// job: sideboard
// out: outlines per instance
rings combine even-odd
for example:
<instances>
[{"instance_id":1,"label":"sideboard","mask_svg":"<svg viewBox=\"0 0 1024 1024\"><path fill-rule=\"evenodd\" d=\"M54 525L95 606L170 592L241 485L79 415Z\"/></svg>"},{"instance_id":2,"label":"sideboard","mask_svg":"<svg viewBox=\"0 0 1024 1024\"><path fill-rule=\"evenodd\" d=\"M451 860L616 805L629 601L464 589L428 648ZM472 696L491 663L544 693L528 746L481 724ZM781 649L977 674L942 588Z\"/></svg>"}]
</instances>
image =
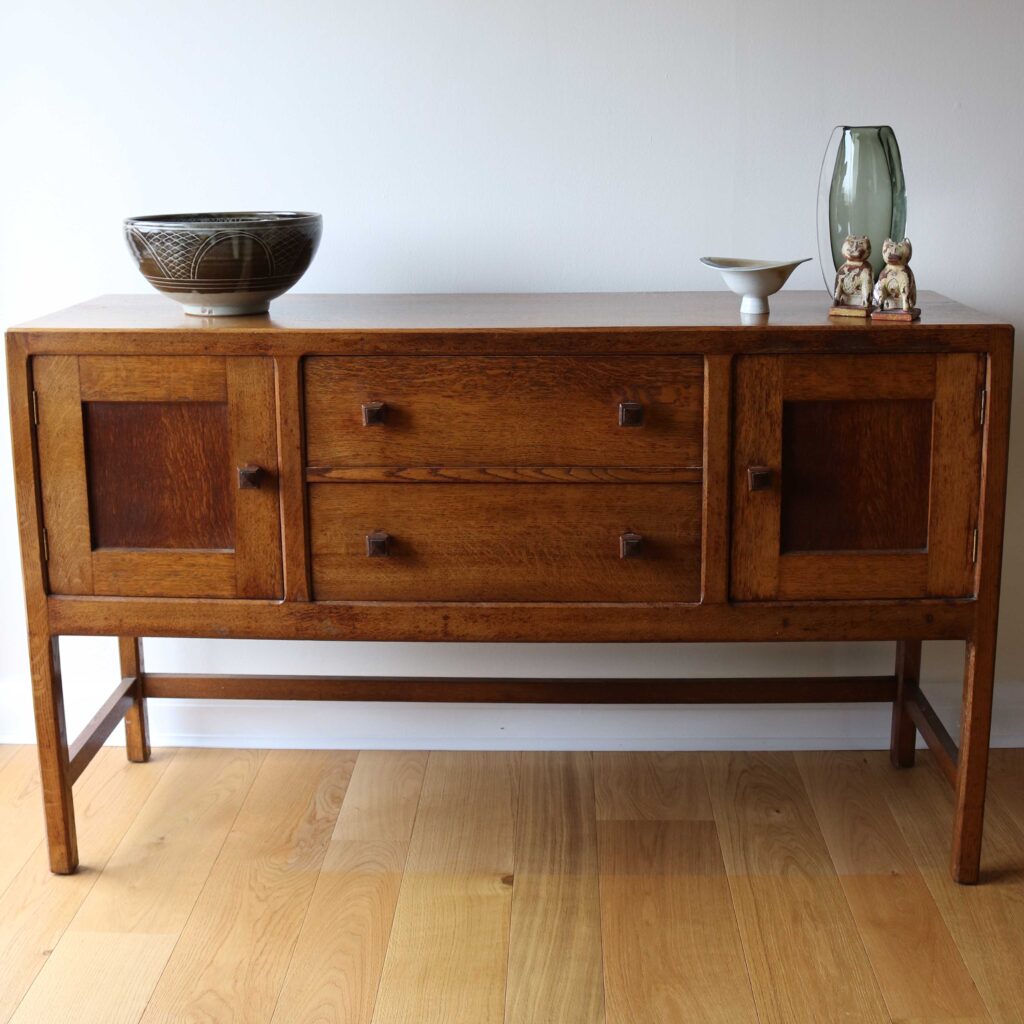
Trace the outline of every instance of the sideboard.
<instances>
[{"instance_id":1,"label":"sideboard","mask_svg":"<svg viewBox=\"0 0 1024 1024\"><path fill-rule=\"evenodd\" d=\"M1013 328L934 294L922 293L919 323L829 322L825 293L783 292L764 321L745 325L728 293L410 296L285 296L265 316L195 319L159 295L102 297L7 332L7 351L14 457L35 712L51 870L69 874L78 864L72 785L122 718L131 761L148 759L146 700L171 697L526 702L891 702L891 759L898 768L912 765L918 731L956 791L951 875L961 883L978 881L990 729L1005 494ZM143 666L144 636L431 641L896 641L892 674L826 678L576 679L300 677L150 673ZM80 737L67 742L57 639L64 634L118 636L122 678ZM966 649L962 724L955 742L919 688L922 641L963 640Z\"/></svg>"}]
</instances>

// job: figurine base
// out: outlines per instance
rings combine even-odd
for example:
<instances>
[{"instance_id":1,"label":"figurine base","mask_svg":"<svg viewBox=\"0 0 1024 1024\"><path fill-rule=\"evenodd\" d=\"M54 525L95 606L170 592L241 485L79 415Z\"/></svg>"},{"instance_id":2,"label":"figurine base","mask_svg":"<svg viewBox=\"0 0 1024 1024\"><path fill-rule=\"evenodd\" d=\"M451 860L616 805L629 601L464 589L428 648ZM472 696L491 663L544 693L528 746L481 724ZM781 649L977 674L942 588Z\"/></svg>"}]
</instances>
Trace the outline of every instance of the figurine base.
<instances>
[{"instance_id":1,"label":"figurine base","mask_svg":"<svg viewBox=\"0 0 1024 1024\"><path fill-rule=\"evenodd\" d=\"M832 305L829 310L829 316L866 318L871 314L871 307L867 306L840 306Z\"/></svg>"},{"instance_id":2,"label":"figurine base","mask_svg":"<svg viewBox=\"0 0 1024 1024\"><path fill-rule=\"evenodd\" d=\"M921 312L920 308L915 307L909 310L895 309L885 310L877 309L871 313L872 319L881 321L910 322L919 319Z\"/></svg>"}]
</instances>

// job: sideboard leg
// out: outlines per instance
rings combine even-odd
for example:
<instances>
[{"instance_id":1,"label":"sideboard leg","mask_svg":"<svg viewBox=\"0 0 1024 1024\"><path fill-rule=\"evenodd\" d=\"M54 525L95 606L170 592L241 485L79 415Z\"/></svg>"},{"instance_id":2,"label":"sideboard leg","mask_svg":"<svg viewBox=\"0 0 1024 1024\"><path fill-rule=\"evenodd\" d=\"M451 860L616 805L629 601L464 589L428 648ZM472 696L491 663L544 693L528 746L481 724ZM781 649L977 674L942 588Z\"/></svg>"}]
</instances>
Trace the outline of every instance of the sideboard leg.
<instances>
[{"instance_id":1,"label":"sideboard leg","mask_svg":"<svg viewBox=\"0 0 1024 1024\"><path fill-rule=\"evenodd\" d=\"M897 693L893 706L891 731L890 758L894 767L901 768L913 767L915 758L916 729L907 709L908 696L919 686L922 645L922 641L898 641L896 647L895 673L897 681Z\"/></svg>"},{"instance_id":2,"label":"sideboard leg","mask_svg":"<svg viewBox=\"0 0 1024 1024\"><path fill-rule=\"evenodd\" d=\"M962 884L975 884L979 879L991 720L995 646L993 625L990 636L967 642L961 732L957 770L954 830L951 867L954 880Z\"/></svg>"},{"instance_id":3,"label":"sideboard leg","mask_svg":"<svg viewBox=\"0 0 1024 1024\"><path fill-rule=\"evenodd\" d=\"M50 867L55 874L72 874L78 866L77 841L64 710L58 639L45 634L30 634L30 651L34 710Z\"/></svg>"},{"instance_id":4,"label":"sideboard leg","mask_svg":"<svg viewBox=\"0 0 1024 1024\"><path fill-rule=\"evenodd\" d=\"M137 679L132 707L125 716L125 727L127 755L130 762L144 762L150 759L151 753L146 699L143 694L142 679L144 668L144 662L141 637L118 637L121 678L135 677Z\"/></svg>"}]
</instances>

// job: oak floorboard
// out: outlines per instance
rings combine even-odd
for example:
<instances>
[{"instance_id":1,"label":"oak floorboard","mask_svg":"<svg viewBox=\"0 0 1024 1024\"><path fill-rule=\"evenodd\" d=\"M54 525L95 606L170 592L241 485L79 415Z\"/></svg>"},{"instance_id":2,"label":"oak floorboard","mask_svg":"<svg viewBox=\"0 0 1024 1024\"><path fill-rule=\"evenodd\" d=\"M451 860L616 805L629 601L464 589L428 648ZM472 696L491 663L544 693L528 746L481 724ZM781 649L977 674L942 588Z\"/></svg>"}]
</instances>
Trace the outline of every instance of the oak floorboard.
<instances>
[{"instance_id":1,"label":"oak floorboard","mask_svg":"<svg viewBox=\"0 0 1024 1024\"><path fill-rule=\"evenodd\" d=\"M597 815L599 820L714 820L703 772L699 764L699 755L691 752L647 752L616 751L593 753Z\"/></svg>"},{"instance_id":2,"label":"oak floorboard","mask_svg":"<svg viewBox=\"0 0 1024 1024\"><path fill-rule=\"evenodd\" d=\"M406 843L410 840L428 757L427 751L367 750L359 753L332 838L336 840L394 840Z\"/></svg>"},{"instance_id":3,"label":"oak floorboard","mask_svg":"<svg viewBox=\"0 0 1024 1024\"><path fill-rule=\"evenodd\" d=\"M273 1017L274 1024L370 1024L373 1013L409 844L392 840L332 840L329 845Z\"/></svg>"},{"instance_id":4,"label":"oak floorboard","mask_svg":"<svg viewBox=\"0 0 1024 1024\"><path fill-rule=\"evenodd\" d=\"M714 821L603 821L598 824L604 968L608 1024L663 1024L667 1021L726 1024L756 1023L757 1016L731 902L730 891Z\"/></svg>"},{"instance_id":5,"label":"oak floorboard","mask_svg":"<svg viewBox=\"0 0 1024 1024\"><path fill-rule=\"evenodd\" d=\"M799 769L890 1015L894 1021L942 1022L954 1021L988 1022L990 1017L897 824L868 758L857 752L803 752L796 755Z\"/></svg>"},{"instance_id":6,"label":"oak floorboard","mask_svg":"<svg viewBox=\"0 0 1024 1024\"><path fill-rule=\"evenodd\" d=\"M60 1020L63 1006L75 1006L74 1024L102 1024L109 1020L138 1020L150 998L255 776L262 754L254 751L182 750L171 760L99 875L21 1005L30 1007L24 1021ZM95 984L93 975L101 958L130 964L130 970L102 972L103 984ZM133 765L132 771L145 774L149 765ZM21 1008L14 1021L22 1020Z\"/></svg>"},{"instance_id":7,"label":"oak floorboard","mask_svg":"<svg viewBox=\"0 0 1024 1024\"><path fill-rule=\"evenodd\" d=\"M374 1024L503 1024L514 862L513 847L520 756L512 752L432 752L427 768L373 1018Z\"/></svg>"},{"instance_id":8,"label":"oak floorboard","mask_svg":"<svg viewBox=\"0 0 1024 1024\"><path fill-rule=\"evenodd\" d=\"M37 831L37 844L29 859L0 898L0 1022L7 1022L51 955L66 929L104 870L106 863L175 756L174 750L157 750L144 768L126 761L124 748L101 748L76 785L76 811L82 864L72 876L56 876L51 873L41 822Z\"/></svg>"},{"instance_id":9,"label":"oak floorboard","mask_svg":"<svg viewBox=\"0 0 1024 1024\"><path fill-rule=\"evenodd\" d=\"M995 749L990 752L989 769L989 792L997 809L996 813L1008 814L1018 829L1024 832L1024 749Z\"/></svg>"},{"instance_id":10,"label":"oak floorboard","mask_svg":"<svg viewBox=\"0 0 1024 1024\"><path fill-rule=\"evenodd\" d=\"M293 949L321 867L355 761L351 752L274 750L267 753L146 1008L143 1022L219 1021L259 1024L272 1018Z\"/></svg>"},{"instance_id":11,"label":"oak floorboard","mask_svg":"<svg viewBox=\"0 0 1024 1024\"><path fill-rule=\"evenodd\" d=\"M605 1024L601 948L601 925L593 771L591 754L584 752L527 752L522 755L515 843L515 864L504 1024Z\"/></svg>"},{"instance_id":12,"label":"oak floorboard","mask_svg":"<svg viewBox=\"0 0 1024 1024\"><path fill-rule=\"evenodd\" d=\"M760 1024L801 1024L813 1021L840 1021L850 1024L888 1024L889 1017L792 754L714 753L703 757L723 853Z\"/></svg>"},{"instance_id":13,"label":"oak floorboard","mask_svg":"<svg viewBox=\"0 0 1024 1024\"><path fill-rule=\"evenodd\" d=\"M35 746L23 746L15 749L0 770L0 822L4 823L0 831L0 894L4 891L31 856L42 834L43 816L37 753Z\"/></svg>"},{"instance_id":14,"label":"oak floorboard","mask_svg":"<svg viewBox=\"0 0 1024 1024\"><path fill-rule=\"evenodd\" d=\"M427 752L361 751L358 756L294 952L273 1020L279 1024L310 1021L320 1024L370 1024L428 758Z\"/></svg>"},{"instance_id":15,"label":"oak floorboard","mask_svg":"<svg viewBox=\"0 0 1024 1024\"><path fill-rule=\"evenodd\" d=\"M912 771L892 772L883 753L865 754L876 773L891 809L935 901L995 1024L1024 1024L1024 833L1001 803L998 785L987 807L980 885L962 887L950 881L948 859L949 837L953 821L953 791L927 754L919 753L919 765Z\"/></svg>"}]
</instances>

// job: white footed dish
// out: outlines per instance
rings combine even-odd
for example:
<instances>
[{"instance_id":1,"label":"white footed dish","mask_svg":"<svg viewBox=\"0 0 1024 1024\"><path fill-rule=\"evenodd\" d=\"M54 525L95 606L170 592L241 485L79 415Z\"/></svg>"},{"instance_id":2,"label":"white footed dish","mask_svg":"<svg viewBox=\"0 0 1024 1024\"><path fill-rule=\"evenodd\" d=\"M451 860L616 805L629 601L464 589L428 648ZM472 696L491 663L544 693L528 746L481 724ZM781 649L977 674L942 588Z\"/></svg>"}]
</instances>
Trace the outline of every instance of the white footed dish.
<instances>
[{"instance_id":1,"label":"white footed dish","mask_svg":"<svg viewBox=\"0 0 1024 1024\"><path fill-rule=\"evenodd\" d=\"M764 315L769 313L768 297L781 289L797 266L809 261L810 257L794 261L785 262L740 258L705 256L699 262L720 272L728 288L742 297L740 308L742 314Z\"/></svg>"}]
</instances>

